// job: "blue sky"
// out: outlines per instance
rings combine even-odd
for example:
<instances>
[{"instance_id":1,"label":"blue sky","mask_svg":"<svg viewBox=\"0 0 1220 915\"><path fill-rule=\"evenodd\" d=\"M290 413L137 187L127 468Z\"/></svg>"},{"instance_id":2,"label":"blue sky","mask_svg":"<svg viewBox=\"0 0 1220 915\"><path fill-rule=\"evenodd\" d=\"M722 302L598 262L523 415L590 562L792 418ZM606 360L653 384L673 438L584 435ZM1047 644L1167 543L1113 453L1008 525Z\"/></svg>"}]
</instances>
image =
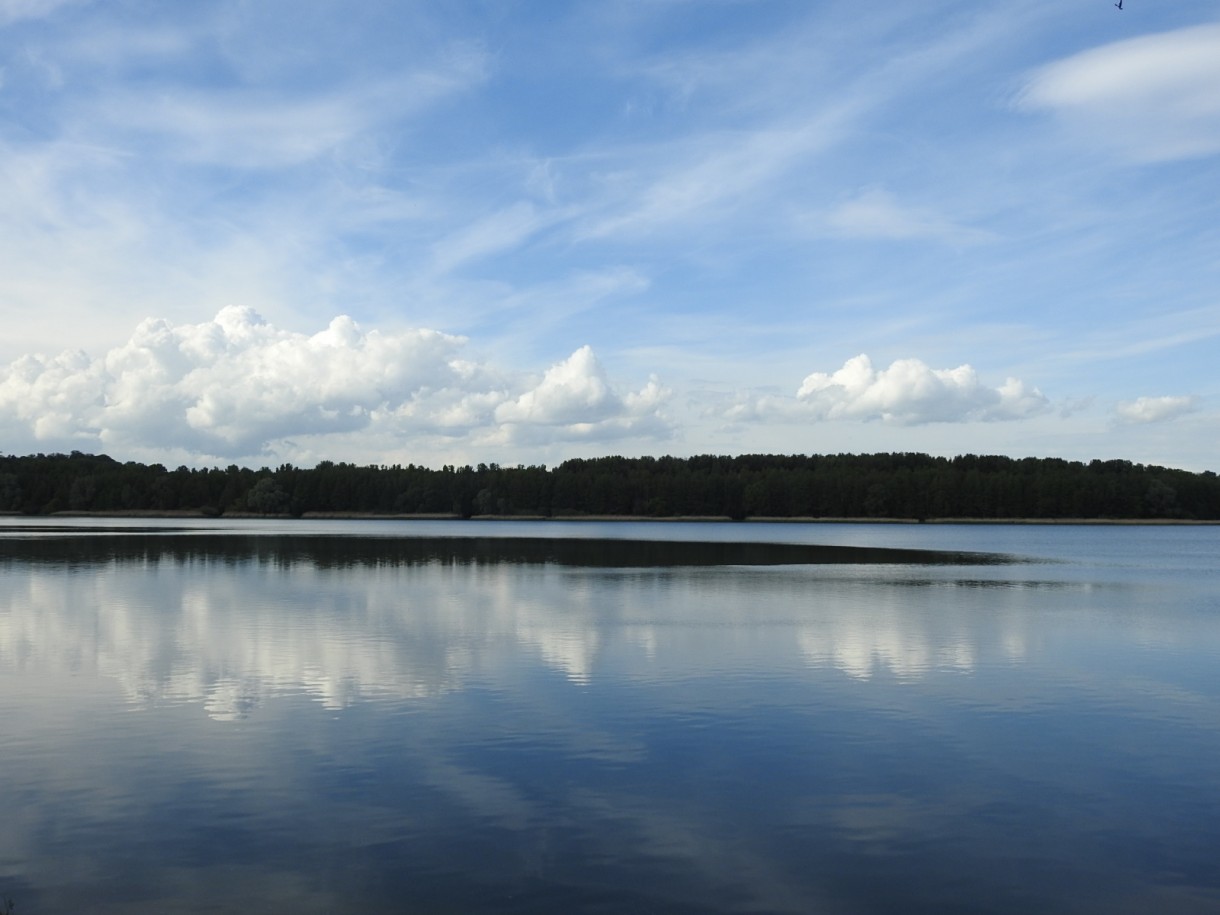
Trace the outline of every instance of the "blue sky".
<instances>
[{"instance_id":1,"label":"blue sky","mask_svg":"<svg viewBox=\"0 0 1220 915\"><path fill-rule=\"evenodd\" d=\"M76 449L162 463L545 463L598 454L912 451L1113 458L1219 471L1220 395L1220 15L1214 2L1071 2L871 4L774 0L652 0L584 2L97 2L0 0L0 445L8 454Z\"/></svg>"}]
</instances>

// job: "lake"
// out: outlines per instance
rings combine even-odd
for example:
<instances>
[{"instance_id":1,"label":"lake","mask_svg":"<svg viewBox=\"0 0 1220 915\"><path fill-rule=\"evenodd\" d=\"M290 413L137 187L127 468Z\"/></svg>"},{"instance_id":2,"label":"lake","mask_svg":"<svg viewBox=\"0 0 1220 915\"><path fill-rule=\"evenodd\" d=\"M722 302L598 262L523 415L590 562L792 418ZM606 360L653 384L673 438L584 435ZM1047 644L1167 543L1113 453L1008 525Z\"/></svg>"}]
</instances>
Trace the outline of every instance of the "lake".
<instances>
[{"instance_id":1,"label":"lake","mask_svg":"<svg viewBox=\"0 0 1220 915\"><path fill-rule=\"evenodd\" d=\"M0 522L0 896L17 913L775 913L1220 913L1220 527L509 522L104 520L3 518Z\"/></svg>"}]
</instances>

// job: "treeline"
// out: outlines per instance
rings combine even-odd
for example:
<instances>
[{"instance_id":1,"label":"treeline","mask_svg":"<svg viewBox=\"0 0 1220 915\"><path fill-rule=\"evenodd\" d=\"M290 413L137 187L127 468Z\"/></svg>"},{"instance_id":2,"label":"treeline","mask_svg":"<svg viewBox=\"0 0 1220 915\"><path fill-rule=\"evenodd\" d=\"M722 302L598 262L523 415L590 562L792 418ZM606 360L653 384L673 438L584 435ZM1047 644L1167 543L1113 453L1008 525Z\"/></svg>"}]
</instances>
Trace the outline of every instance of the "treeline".
<instances>
[{"instance_id":1,"label":"treeline","mask_svg":"<svg viewBox=\"0 0 1220 915\"><path fill-rule=\"evenodd\" d=\"M518 516L769 517L938 519L967 518L1220 520L1220 480L1214 472L1196 473L1117 460L1082 463L1058 459L968 455L946 458L914 453L805 456L754 455L641 458L610 457L567 461L554 468L487 464L436 469L413 465L359 465L325 461L310 469L285 464L275 469L163 467L74 452L0 457L0 511L39 515L61 512L188 512L208 515L333 513L471 516Z\"/></svg>"}]
</instances>

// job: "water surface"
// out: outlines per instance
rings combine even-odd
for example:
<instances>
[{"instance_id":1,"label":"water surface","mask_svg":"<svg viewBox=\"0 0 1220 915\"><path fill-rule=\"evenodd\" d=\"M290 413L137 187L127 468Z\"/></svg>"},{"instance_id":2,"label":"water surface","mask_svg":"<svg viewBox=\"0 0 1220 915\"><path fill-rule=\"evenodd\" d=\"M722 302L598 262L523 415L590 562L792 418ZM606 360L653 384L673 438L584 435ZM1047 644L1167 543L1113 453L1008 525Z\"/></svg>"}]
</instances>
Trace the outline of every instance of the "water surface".
<instances>
[{"instance_id":1,"label":"water surface","mask_svg":"<svg viewBox=\"0 0 1220 915\"><path fill-rule=\"evenodd\" d=\"M1220 597L1220 530L1213 528L419 522L104 522L10 519L0 535L0 889L23 913L94 912L1213 912L1220 911Z\"/></svg>"}]
</instances>

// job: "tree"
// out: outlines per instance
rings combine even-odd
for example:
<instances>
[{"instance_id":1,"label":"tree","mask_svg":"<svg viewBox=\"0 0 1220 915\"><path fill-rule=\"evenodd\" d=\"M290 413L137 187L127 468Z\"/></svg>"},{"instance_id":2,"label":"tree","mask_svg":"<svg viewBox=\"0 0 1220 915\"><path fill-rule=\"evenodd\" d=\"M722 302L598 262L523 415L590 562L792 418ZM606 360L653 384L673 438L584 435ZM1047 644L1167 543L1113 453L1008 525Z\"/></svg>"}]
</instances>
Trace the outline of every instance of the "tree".
<instances>
[{"instance_id":1,"label":"tree","mask_svg":"<svg viewBox=\"0 0 1220 915\"><path fill-rule=\"evenodd\" d=\"M258 480L246 495L246 506L250 511L265 514L282 514L287 512L290 500L288 495L274 478L267 476Z\"/></svg>"}]
</instances>

